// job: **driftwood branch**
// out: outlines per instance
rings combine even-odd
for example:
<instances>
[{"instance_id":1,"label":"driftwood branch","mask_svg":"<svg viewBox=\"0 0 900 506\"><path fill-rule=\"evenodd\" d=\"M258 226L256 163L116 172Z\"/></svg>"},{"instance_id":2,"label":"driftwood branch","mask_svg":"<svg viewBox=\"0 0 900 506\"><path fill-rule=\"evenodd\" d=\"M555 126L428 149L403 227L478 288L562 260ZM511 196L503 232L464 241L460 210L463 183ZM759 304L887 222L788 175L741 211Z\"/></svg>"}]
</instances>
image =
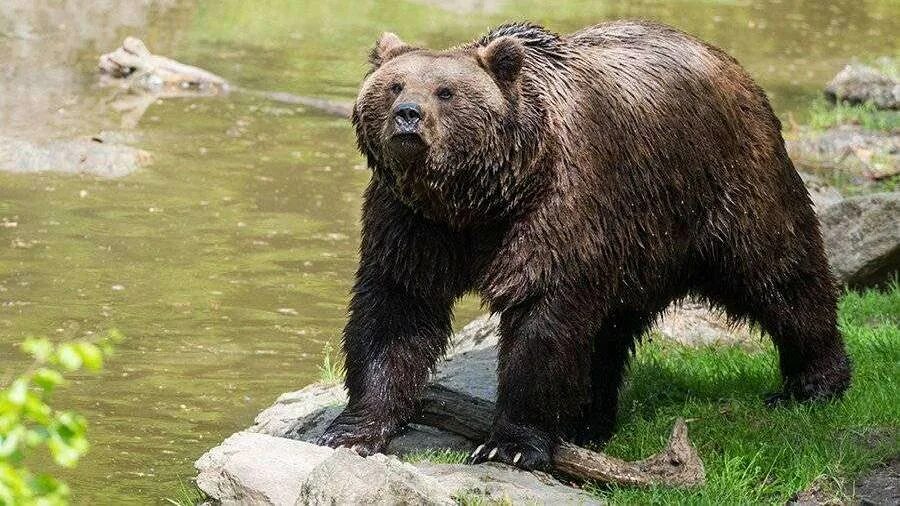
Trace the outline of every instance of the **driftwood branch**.
<instances>
[{"instance_id":1,"label":"driftwood branch","mask_svg":"<svg viewBox=\"0 0 900 506\"><path fill-rule=\"evenodd\" d=\"M687 427L683 419L677 419L667 445L663 451L644 460L629 462L567 443L560 444L553 455L552 465L555 471L573 478L638 487L656 485L679 487L695 487L705 483L705 470L697 452L688 439ZM484 439L488 434L493 418L494 404L436 384L431 384L426 388L422 401L419 422L459 434L475 441Z\"/></svg>"},{"instance_id":2,"label":"driftwood branch","mask_svg":"<svg viewBox=\"0 0 900 506\"><path fill-rule=\"evenodd\" d=\"M330 115L349 118L352 106L348 103L281 92L252 90L232 86L226 79L203 69L151 53L142 41L133 37L127 37L120 48L100 56L98 64L103 84L115 85L127 92L125 96L117 96L111 106L123 114L122 125L128 128L135 127L149 106L159 98L184 98L217 96L235 92L245 93L275 102L291 105L302 105Z\"/></svg>"}]
</instances>

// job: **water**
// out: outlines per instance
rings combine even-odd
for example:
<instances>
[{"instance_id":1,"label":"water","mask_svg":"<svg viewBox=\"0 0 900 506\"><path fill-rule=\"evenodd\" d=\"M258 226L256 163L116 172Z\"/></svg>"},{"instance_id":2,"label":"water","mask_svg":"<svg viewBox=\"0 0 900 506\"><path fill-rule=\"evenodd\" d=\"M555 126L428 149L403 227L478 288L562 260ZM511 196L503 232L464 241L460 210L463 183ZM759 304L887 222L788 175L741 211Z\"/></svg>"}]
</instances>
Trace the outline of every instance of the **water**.
<instances>
[{"instance_id":1,"label":"water","mask_svg":"<svg viewBox=\"0 0 900 506\"><path fill-rule=\"evenodd\" d=\"M76 470L65 473L77 503L158 503L177 494L180 481L193 477L192 461L225 436L250 424L254 415L278 394L314 382L324 343L337 343L356 261L360 196L368 178L347 121L234 93L222 99L171 100L153 105L131 135L137 145L153 153L154 164L118 181L57 174L13 175L0 172L0 216L19 225L0 230L0 372L20 371L25 365L15 346L27 334L74 339L116 327L129 336L101 376L82 376L57 398L59 404L77 408L89 417L92 451ZM108 0L74 2L2 0L0 16L0 134L40 139L118 130L119 117L108 105L109 90L95 86L96 55L115 48L128 33L144 39L153 51L207 68L243 87L351 100L365 69L365 54L381 30L397 31L406 41L438 47L468 40L501 21L528 18L566 32L603 19L638 16L671 23L725 48L745 65L769 93L783 121L799 121L820 88L847 60L898 54L899 7L896 1L706 1L554 2L459 1L453 10L434 7L445 2L323 2L210 0L197 2ZM459 325L480 311L476 300L470 298L457 309Z\"/></svg>"}]
</instances>

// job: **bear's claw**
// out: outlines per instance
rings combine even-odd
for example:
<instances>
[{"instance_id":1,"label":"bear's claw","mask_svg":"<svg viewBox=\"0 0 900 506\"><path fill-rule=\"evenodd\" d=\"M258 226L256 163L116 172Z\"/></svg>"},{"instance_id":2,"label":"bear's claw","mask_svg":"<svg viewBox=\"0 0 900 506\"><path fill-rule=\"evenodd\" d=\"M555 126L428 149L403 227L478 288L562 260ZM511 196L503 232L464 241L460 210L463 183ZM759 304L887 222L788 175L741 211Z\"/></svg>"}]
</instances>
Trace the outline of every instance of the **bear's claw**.
<instances>
[{"instance_id":1,"label":"bear's claw","mask_svg":"<svg viewBox=\"0 0 900 506\"><path fill-rule=\"evenodd\" d=\"M476 464L489 461L506 463L527 470L548 470L551 464L553 444L551 438L537 431L530 430L520 426L506 425L495 428L487 442L481 445L470 455L469 463Z\"/></svg>"},{"instance_id":2,"label":"bear's claw","mask_svg":"<svg viewBox=\"0 0 900 506\"><path fill-rule=\"evenodd\" d=\"M347 447L364 457L381 452L387 445L388 439L387 435L389 431L378 424L368 423L360 423L358 418L350 416L342 415L334 420L317 440L317 444L334 448Z\"/></svg>"}]
</instances>

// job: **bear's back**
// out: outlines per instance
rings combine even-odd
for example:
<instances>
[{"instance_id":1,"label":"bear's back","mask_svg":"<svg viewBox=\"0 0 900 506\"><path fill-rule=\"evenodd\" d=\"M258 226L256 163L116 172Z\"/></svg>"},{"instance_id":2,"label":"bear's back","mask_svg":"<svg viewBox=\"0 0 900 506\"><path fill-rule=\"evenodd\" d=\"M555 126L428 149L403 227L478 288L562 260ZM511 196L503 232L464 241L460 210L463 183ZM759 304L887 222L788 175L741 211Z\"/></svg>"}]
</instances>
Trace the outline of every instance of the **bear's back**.
<instances>
[{"instance_id":1,"label":"bear's back","mask_svg":"<svg viewBox=\"0 0 900 506\"><path fill-rule=\"evenodd\" d=\"M736 174L735 162L765 155L768 159L781 146L780 125L763 92L733 58L722 51L672 27L645 21L616 21L593 26L559 38L562 65L537 52L531 64L535 88L542 90L549 117L550 131L558 134L565 149L604 171L629 169L658 175L652 179L663 186L676 173L692 172L692 178L754 177L748 173ZM740 171L762 170L770 174L756 174L757 178L772 183L784 175L776 164L748 168L743 162Z\"/></svg>"}]
</instances>

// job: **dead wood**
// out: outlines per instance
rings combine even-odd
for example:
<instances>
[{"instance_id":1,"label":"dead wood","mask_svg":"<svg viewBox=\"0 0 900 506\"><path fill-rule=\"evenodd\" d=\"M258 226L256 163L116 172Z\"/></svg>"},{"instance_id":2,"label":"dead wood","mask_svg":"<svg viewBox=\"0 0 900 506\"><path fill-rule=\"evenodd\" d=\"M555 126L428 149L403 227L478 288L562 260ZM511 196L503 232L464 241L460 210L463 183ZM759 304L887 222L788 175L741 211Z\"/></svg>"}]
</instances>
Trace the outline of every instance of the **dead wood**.
<instances>
[{"instance_id":1,"label":"dead wood","mask_svg":"<svg viewBox=\"0 0 900 506\"><path fill-rule=\"evenodd\" d=\"M686 423L680 418L676 421L666 447L662 452L639 461L629 462L568 443L559 444L553 456L552 463L554 471L573 478L630 486L642 487L657 485L687 488L702 485L705 481L705 470L697 452L689 440ZM478 441L486 438L493 420L494 404L436 384L431 384L426 388L421 404L421 413L418 422L459 434L471 440Z\"/></svg>"},{"instance_id":2,"label":"dead wood","mask_svg":"<svg viewBox=\"0 0 900 506\"><path fill-rule=\"evenodd\" d=\"M251 90L233 86L224 78L203 69L151 53L142 41L133 37L127 37L119 48L100 57L98 66L102 77L102 84L115 85L127 93L123 96L116 96L111 106L123 114L123 127L134 127L151 104L161 98L182 98L219 96L234 92L246 93L276 102L291 105L301 105L330 115L349 118L352 104L282 92Z\"/></svg>"}]
</instances>

